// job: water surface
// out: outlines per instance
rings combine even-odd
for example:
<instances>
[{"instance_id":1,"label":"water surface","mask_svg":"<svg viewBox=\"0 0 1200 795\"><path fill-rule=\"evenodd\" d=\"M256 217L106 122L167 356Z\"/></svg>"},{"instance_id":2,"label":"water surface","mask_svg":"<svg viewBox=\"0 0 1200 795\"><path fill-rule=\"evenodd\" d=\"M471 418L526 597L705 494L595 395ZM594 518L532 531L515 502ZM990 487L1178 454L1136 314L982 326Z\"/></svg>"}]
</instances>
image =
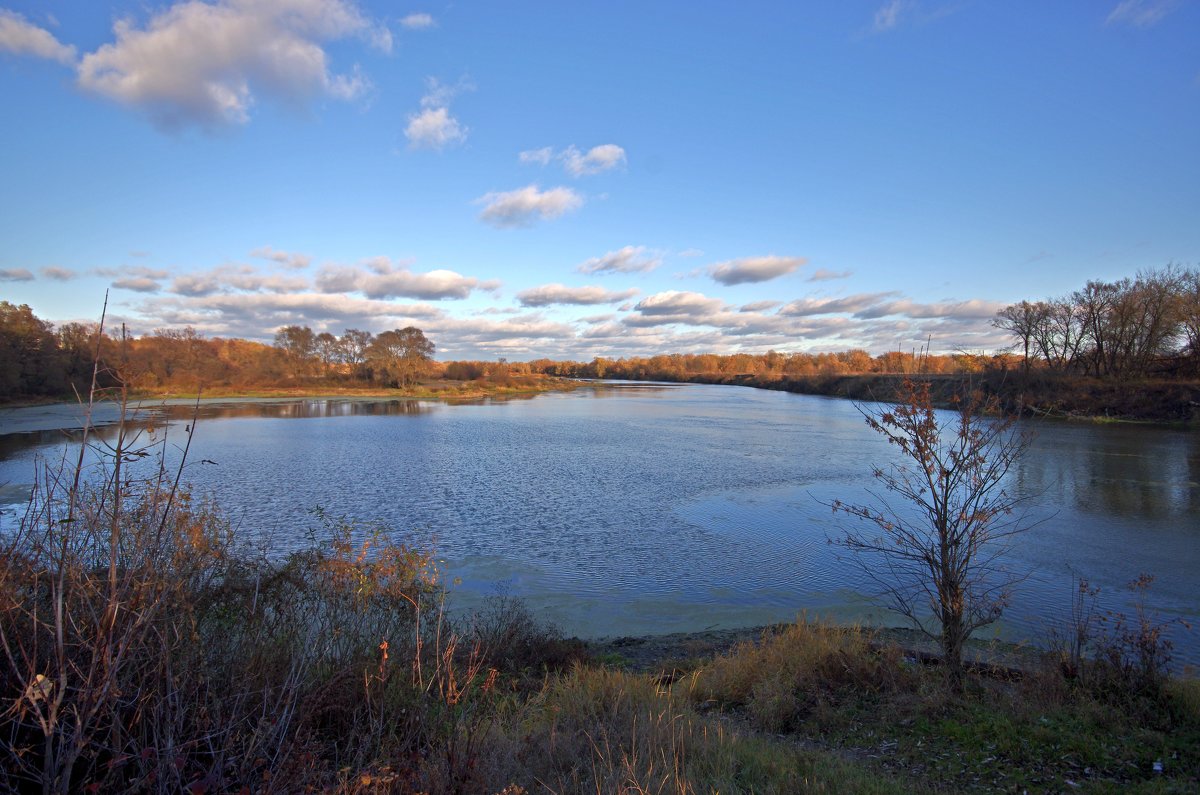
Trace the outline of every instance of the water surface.
<instances>
[{"instance_id":1,"label":"water surface","mask_svg":"<svg viewBox=\"0 0 1200 795\"><path fill-rule=\"evenodd\" d=\"M801 610L838 619L897 622L870 600L876 586L828 540L839 537L849 519L832 514L831 500L870 501L871 469L895 456L848 401L743 388L702 385L599 385L525 400L456 405L422 401L353 399L212 401L201 404L186 477L199 491L215 493L243 535L266 540L277 553L301 545L316 523L310 509L386 524L419 540L433 539L464 605L499 588L524 598L570 632L587 636L666 632L750 625L793 618ZM1164 617L1195 618L1200 611L1200 433L1158 428L1036 423L1034 446L1012 472L1010 488L1027 499L1024 510L1032 529L1020 537L1005 562L1026 575L1002 624L984 633L1034 641L1044 639L1046 625L1066 613L1073 569L1101 587L1105 607L1130 610L1128 582L1143 571L1157 576L1149 601ZM0 501L17 502L27 494L36 460L60 460L72 408L0 410L0 485ZM193 405L157 405L144 419L165 424L170 448L182 443ZM1200 643L1194 635L1178 635L1179 659L1200 664Z\"/></svg>"}]
</instances>

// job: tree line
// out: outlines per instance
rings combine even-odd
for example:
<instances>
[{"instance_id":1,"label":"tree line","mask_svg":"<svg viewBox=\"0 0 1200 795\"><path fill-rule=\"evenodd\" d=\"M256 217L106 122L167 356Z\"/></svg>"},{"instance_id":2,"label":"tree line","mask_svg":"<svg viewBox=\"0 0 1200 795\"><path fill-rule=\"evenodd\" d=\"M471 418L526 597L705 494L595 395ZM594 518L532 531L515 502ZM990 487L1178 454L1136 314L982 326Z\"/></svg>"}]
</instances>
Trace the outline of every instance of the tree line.
<instances>
[{"instance_id":1,"label":"tree line","mask_svg":"<svg viewBox=\"0 0 1200 795\"><path fill-rule=\"evenodd\" d=\"M847 351L814 353L768 351L764 354L741 353L724 355L712 354L663 354L646 357L596 358L589 362L536 360L529 363L534 372L563 377L619 379L640 381L653 380L676 382L752 378L756 381L775 381L816 376L879 374L956 374L980 372L986 369L1016 366L1015 358L1003 352L995 355L965 352L943 355L931 355L917 351L892 351L873 356L864 349L852 349Z\"/></svg>"},{"instance_id":2,"label":"tree line","mask_svg":"<svg viewBox=\"0 0 1200 795\"><path fill-rule=\"evenodd\" d=\"M1134 277L1109 282L1094 280L1066 296L1031 302L1025 300L1000 310L993 324L1014 336L1026 373L1035 368L1107 379L1186 376L1200 375L1200 269L1169 266L1140 272Z\"/></svg>"},{"instance_id":3,"label":"tree line","mask_svg":"<svg viewBox=\"0 0 1200 795\"><path fill-rule=\"evenodd\" d=\"M315 333L307 326L289 325L275 334L274 347L283 353L292 374L298 378L338 375L354 380L396 387L410 386L429 374L435 346L420 329L411 326L382 332L377 335L358 329L347 329L340 337L327 332Z\"/></svg>"},{"instance_id":4,"label":"tree line","mask_svg":"<svg viewBox=\"0 0 1200 795\"><path fill-rule=\"evenodd\" d=\"M214 387L245 389L321 385L408 387L428 378L503 384L530 373L529 365L476 361L437 362L432 359L436 346L419 328L409 327L377 333L348 328L340 337L296 325L280 328L272 344L234 338L209 338L192 328L160 329L138 337L128 337L108 328L101 334L98 324L67 323L57 327L36 316L29 306L0 301L0 400L64 397L87 392L95 369L101 386L116 385L117 379L137 392L189 391Z\"/></svg>"}]
</instances>

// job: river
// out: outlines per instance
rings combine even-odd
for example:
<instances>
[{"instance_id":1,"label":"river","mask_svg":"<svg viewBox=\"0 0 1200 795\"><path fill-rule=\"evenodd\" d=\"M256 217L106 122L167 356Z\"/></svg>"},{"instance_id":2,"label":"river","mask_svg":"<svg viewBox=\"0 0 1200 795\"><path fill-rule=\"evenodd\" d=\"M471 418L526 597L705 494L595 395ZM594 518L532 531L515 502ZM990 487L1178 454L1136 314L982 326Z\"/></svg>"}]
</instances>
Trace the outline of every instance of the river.
<instances>
[{"instance_id":1,"label":"river","mask_svg":"<svg viewBox=\"0 0 1200 795\"><path fill-rule=\"evenodd\" d=\"M584 636L660 633L752 625L792 619L801 611L845 621L899 623L871 597L877 586L831 541L853 520L833 513L830 501L870 502L873 467L895 460L896 451L868 428L850 401L736 387L704 385L599 384L525 399L454 405L430 401L349 399L219 400L202 403L185 478L198 492L214 494L241 534L281 554L302 544L318 524L311 509L366 522L382 522L404 537L436 545L456 604L468 606L497 590L519 597L567 632ZM1101 588L1101 608L1132 611L1128 582L1144 571L1156 576L1146 602L1160 617L1194 620L1200 605L1200 432L1155 427L1032 421L1021 426L1035 433L1032 448L1011 470L1008 488L1023 499L1024 532L1004 557L1006 567L1024 576L1002 621L977 634L1040 643L1052 623L1066 617L1074 571ZM0 527L13 528L37 464L61 460L74 407L0 409ZM192 407L155 404L146 416L168 424L169 447L181 441ZM1200 633L1172 629L1177 661L1200 666Z\"/></svg>"}]
</instances>

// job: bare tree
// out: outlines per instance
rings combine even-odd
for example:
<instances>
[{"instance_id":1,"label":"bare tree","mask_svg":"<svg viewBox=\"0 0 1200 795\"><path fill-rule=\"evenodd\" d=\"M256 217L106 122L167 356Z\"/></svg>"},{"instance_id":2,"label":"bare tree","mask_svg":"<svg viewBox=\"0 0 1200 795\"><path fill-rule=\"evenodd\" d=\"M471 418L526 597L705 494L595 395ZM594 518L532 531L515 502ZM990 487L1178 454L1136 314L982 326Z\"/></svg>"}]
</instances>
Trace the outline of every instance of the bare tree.
<instances>
[{"instance_id":1,"label":"bare tree","mask_svg":"<svg viewBox=\"0 0 1200 795\"><path fill-rule=\"evenodd\" d=\"M847 529L838 543L858 554L854 558L880 587L889 604L927 635L940 641L947 666L956 681L961 674L963 645L974 631L997 620L1008 601L1012 586L1020 579L1005 571L997 559L1015 535L1029 528L1015 512L1021 499L1005 489L1006 475L1029 446L1030 437L1015 430L1012 419L984 416L991 405L979 392L962 399L953 415L933 409L929 383L904 379L896 406L878 411L860 408L869 426L902 452L904 460L873 470L886 493L870 492L876 503L862 506L834 500L832 508L860 520L859 529Z\"/></svg>"},{"instance_id":2,"label":"bare tree","mask_svg":"<svg viewBox=\"0 0 1200 795\"><path fill-rule=\"evenodd\" d=\"M1180 294L1180 320L1182 335L1182 354L1190 359L1193 369L1200 365L1200 269L1193 269L1184 272L1181 277Z\"/></svg>"},{"instance_id":3,"label":"bare tree","mask_svg":"<svg viewBox=\"0 0 1200 795\"><path fill-rule=\"evenodd\" d=\"M1030 366L1030 350L1049 317L1049 306L1043 302L1024 301L1008 306L999 312L992 322L993 326L1009 332L1018 339L1019 344L1023 347L1023 371L1028 374Z\"/></svg>"}]
</instances>

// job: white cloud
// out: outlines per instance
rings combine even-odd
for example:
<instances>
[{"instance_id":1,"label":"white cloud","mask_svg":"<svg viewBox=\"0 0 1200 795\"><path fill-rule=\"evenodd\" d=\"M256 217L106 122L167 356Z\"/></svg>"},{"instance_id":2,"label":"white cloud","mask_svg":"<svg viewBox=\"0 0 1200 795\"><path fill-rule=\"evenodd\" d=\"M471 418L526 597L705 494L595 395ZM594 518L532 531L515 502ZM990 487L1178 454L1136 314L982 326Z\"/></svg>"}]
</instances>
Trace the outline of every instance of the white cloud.
<instances>
[{"instance_id":1,"label":"white cloud","mask_svg":"<svg viewBox=\"0 0 1200 795\"><path fill-rule=\"evenodd\" d=\"M708 297L701 293L669 290L651 295L636 304L635 310L645 315L706 315L720 311L724 308L724 304L720 299Z\"/></svg>"},{"instance_id":2,"label":"white cloud","mask_svg":"<svg viewBox=\"0 0 1200 795\"><path fill-rule=\"evenodd\" d=\"M422 148L440 150L452 145L462 143L467 138L467 129L451 116L447 107L428 108L409 116L409 122L405 129L405 134L413 148Z\"/></svg>"},{"instance_id":3,"label":"white cloud","mask_svg":"<svg viewBox=\"0 0 1200 795\"><path fill-rule=\"evenodd\" d=\"M554 151L552 147L544 147L539 149L523 151L519 153L518 158L521 163L526 164L539 164L544 166L549 164L554 158Z\"/></svg>"},{"instance_id":4,"label":"white cloud","mask_svg":"<svg viewBox=\"0 0 1200 795\"><path fill-rule=\"evenodd\" d=\"M206 295L148 299L138 309L152 327L190 325L200 331L218 336L237 336L260 340L278 326L294 324L308 325L319 331L328 330L336 334L349 327L381 329L401 325L426 324L442 316L440 310L428 304L400 304L390 301L377 301L338 295L307 293L215 293Z\"/></svg>"},{"instance_id":5,"label":"white cloud","mask_svg":"<svg viewBox=\"0 0 1200 795\"><path fill-rule=\"evenodd\" d=\"M90 272L95 275L115 279L110 283L114 288L147 293L158 292L161 288L160 282L170 276L169 271L141 266L127 266L119 268L95 268Z\"/></svg>"},{"instance_id":6,"label":"white cloud","mask_svg":"<svg viewBox=\"0 0 1200 795\"><path fill-rule=\"evenodd\" d=\"M818 269L812 273L806 281L812 282L816 282L845 279L851 276L852 272L848 270L837 272L824 269Z\"/></svg>"},{"instance_id":7,"label":"white cloud","mask_svg":"<svg viewBox=\"0 0 1200 795\"><path fill-rule=\"evenodd\" d=\"M34 275L30 270L21 268L15 269L0 269L0 281L30 281L34 279Z\"/></svg>"},{"instance_id":8,"label":"white cloud","mask_svg":"<svg viewBox=\"0 0 1200 795\"><path fill-rule=\"evenodd\" d=\"M631 273L652 271L661 264L661 257L648 252L644 246L626 246L618 250L609 252L599 257L591 258L582 263L575 269L579 272L589 274L604 272Z\"/></svg>"},{"instance_id":9,"label":"white cloud","mask_svg":"<svg viewBox=\"0 0 1200 795\"><path fill-rule=\"evenodd\" d=\"M132 276L148 278L156 280L161 280L167 278L171 275L170 271L142 266L128 266L120 268L96 268L91 271L92 274L104 277L121 277Z\"/></svg>"},{"instance_id":10,"label":"white cloud","mask_svg":"<svg viewBox=\"0 0 1200 795\"><path fill-rule=\"evenodd\" d=\"M213 274L183 274L176 277L172 280L170 291L179 295L192 296L201 296L213 294L221 291L221 283L218 277Z\"/></svg>"},{"instance_id":11,"label":"white cloud","mask_svg":"<svg viewBox=\"0 0 1200 795\"><path fill-rule=\"evenodd\" d=\"M636 288L620 291L609 291L597 286L568 287L557 283L543 285L516 293L516 298L523 306L534 307L553 305L591 305L617 303L631 298L639 292Z\"/></svg>"},{"instance_id":12,"label":"white cloud","mask_svg":"<svg viewBox=\"0 0 1200 795\"><path fill-rule=\"evenodd\" d=\"M0 52L7 52L17 55L25 55L52 60L69 65L74 63L76 56L76 47L61 44L50 32L27 21L21 14L5 9L0 9Z\"/></svg>"},{"instance_id":13,"label":"white cloud","mask_svg":"<svg viewBox=\"0 0 1200 795\"><path fill-rule=\"evenodd\" d=\"M443 84L435 78L427 78L428 91L421 99L422 110L409 115L409 121L404 132L409 141L410 147L438 150L465 142L469 130L450 114L449 103L460 92L472 89L471 83L463 81L454 86Z\"/></svg>"},{"instance_id":14,"label":"white cloud","mask_svg":"<svg viewBox=\"0 0 1200 795\"><path fill-rule=\"evenodd\" d=\"M404 27L411 30L418 30L427 29L436 26L436 22L430 13L419 12L407 15L399 20L400 24Z\"/></svg>"},{"instance_id":15,"label":"white cloud","mask_svg":"<svg viewBox=\"0 0 1200 795\"><path fill-rule=\"evenodd\" d=\"M901 17L908 5L904 0L889 0L874 13L872 28L874 32L879 33L888 31L896 27L900 22Z\"/></svg>"},{"instance_id":16,"label":"white cloud","mask_svg":"<svg viewBox=\"0 0 1200 795\"><path fill-rule=\"evenodd\" d=\"M405 266L394 266L385 258L374 258L367 263L368 270L350 267L324 267L317 273L316 288L325 293L343 293L358 292L371 299L385 299L404 297L435 300L467 298L475 290L495 290L500 286L498 281L484 281L449 270L440 269L422 273L414 273Z\"/></svg>"},{"instance_id":17,"label":"white cloud","mask_svg":"<svg viewBox=\"0 0 1200 795\"><path fill-rule=\"evenodd\" d=\"M704 254L703 250L696 248L687 248L678 252L678 257L691 258L702 256Z\"/></svg>"},{"instance_id":18,"label":"white cloud","mask_svg":"<svg viewBox=\"0 0 1200 795\"><path fill-rule=\"evenodd\" d=\"M793 316L807 316L848 313L857 313L878 305L885 299L896 295L891 292L878 292L880 293L857 294L837 299L827 298L822 299L814 298L798 299L788 303L779 310L779 314Z\"/></svg>"},{"instance_id":19,"label":"white cloud","mask_svg":"<svg viewBox=\"0 0 1200 795\"><path fill-rule=\"evenodd\" d=\"M626 164L626 154L623 148L614 144L604 144L592 148L586 153L582 153L573 146L568 147L560 156L564 162L564 167L570 174L577 176L594 175Z\"/></svg>"},{"instance_id":20,"label":"white cloud","mask_svg":"<svg viewBox=\"0 0 1200 795\"><path fill-rule=\"evenodd\" d=\"M1107 24L1124 24L1142 28L1146 28L1154 26L1167 16L1178 5L1177 0L1122 0L1114 8L1107 18Z\"/></svg>"},{"instance_id":21,"label":"white cloud","mask_svg":"<svg viewBox=\"0 0 1200 795\"><path fill-rule=\"evenodd\" d=\"M781 302L770 300L763 300L747 303L739 308L738 312L760 312L780 306Z\"/></svg>"},{"instance_id":22,"label":"white cloud","mask_svg":"<svg viewBox=\"0 0 1200 795\"><path fill-rule=\"evenodd\" d=\"M188 296L200 296L232 291L255 292L291 293L307 290L310 286L306 279L299 277L291 277L274 274L263 274L256 272L251 266L221 266L210 271L178 275L172 281L170 292Z\"/></svg>"},{"instance_id":23,"label":"white cloud","mask_svg":"<svg viewBox=\"0 0 1200 795\"><path fill-rule=\"evenodd\" d=\"M250 110L259 97L268 97L293 106L302 106L319 94L349 100L364 93L369 83L355 70L343 75L331 72L323 43L358 35L386 50L391 37L363 16L350 0L182 0L151 16L142 28L129 18L118 20L113 27L116 40L81 58L77 77L82 88L148 112L155 122L170 129L192 123L210 127L248 122Z\"/></svg>"},{"instance_id":24,"label":"white cloud","mask_svg":"<svg viewBox=\"0 0 1200 795\"><path fill-rule=\"evenodd\" d=\"M68 281L76 278L77 274L72 270L55 266L48 266L40 269L40 274L45 278L60 281Z\"/></svg>"},{"instance_id":25,"label":"white cloud","mask_svg":"<svg viewBox=\"0 0 1200 795\"><path fill-rule=\"evenodd\" d=\"M112 281L112 287L120 289L138 292L152 293L157 292L161 289L160 283L152 278L144 277L126 277Z\"/></svg>"},{"instance_id":26,"label":"white cloud","mask_svg":"<svg viewBox=\"0 0 1200 795\"><path fill-rule=\"evenodd\" d=\"M552 146L520 152L518 156L520 162L524 164L537 164L545 166L554 161L560 161L568 173L576 177L593 175L625 165L627 161L625 149L615 144L602 144L592 148L585 153L572 145L556 153Z\"/></svg>"},{"instance_id":27,"label":"white cloud","mask_svg":"<svg viewBox=\"0 0 1200 795\"><path fill-rule=\"evenodd\" d=\"M727 286L767 281L793 272L806 263L808 259L801 257L783 257L771 255L772 256L742 258L714 264L707 269L708 275L714 280Z\"/></svg>"},{"instance_id":28,"label":"white cloud","mask_svg":"<svg viewBox=\"0 0 1200 795\"><path fill-rule=\"evenodd\" d=\"M299 253L290 253L285 251L275 250L270 246L262 246L251 251L249 256L269 260L293 269L303 269L312 263L312 257Z\"/></svg>"},{"instance_id":29,"label":"white cloud","mask_svg":"<svg viewBox=\"0 0 1200 795\"><path fill-rule=\"evenodd\" d=\"M973 319L980 320L993 318L997 312L1004 308L1005 303L975 299L963 301L949 301L924 304L902 299L869 307L855 312L856 317L864 319L874 319L894 315L925 319L932 318Z\"/></svg>"},{"instance_id":30,"label":"white cloud","mask_svg":"<svg viewBox=\"0 0 1200 795\"><path fill-rule=\"evenodd\" d=\"M534 184L506 192L491 192L477 199L476 203L483 204L484 208L480 214L480 219L492 225L502 228L527 227L539 220L553 219L582 206L584 200L577 192L565 187L557 187L542 191Z\"/></svg>"}]
</instances>

